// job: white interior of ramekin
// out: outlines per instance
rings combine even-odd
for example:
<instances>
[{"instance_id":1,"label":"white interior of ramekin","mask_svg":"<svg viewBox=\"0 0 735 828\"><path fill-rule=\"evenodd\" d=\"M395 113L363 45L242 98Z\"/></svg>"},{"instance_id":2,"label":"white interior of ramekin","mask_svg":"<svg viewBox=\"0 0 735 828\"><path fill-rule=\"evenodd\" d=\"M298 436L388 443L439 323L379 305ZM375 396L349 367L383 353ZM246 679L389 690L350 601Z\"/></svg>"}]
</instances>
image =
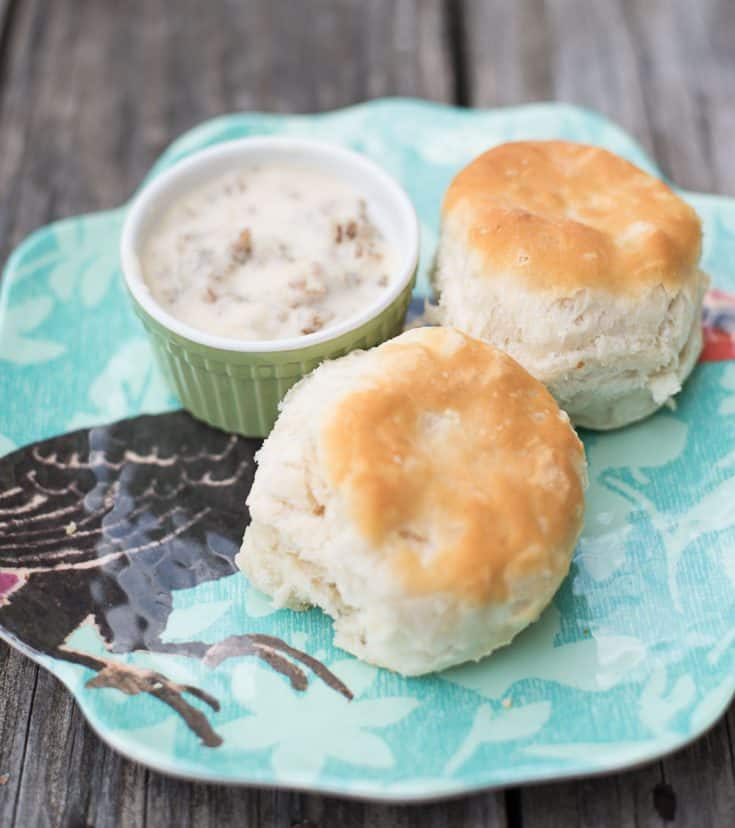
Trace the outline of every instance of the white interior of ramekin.
<instances>
[{"instance_id":1,"label":"white interior of ramekin","mask_svg":"<svg viewBox=\"0 0 735 828\"><path fill-rule=\"evenodd\" d=\"M269 352L299 349L334 339L374 318L397 298L409 282L417 265L419 248L419 234L416 213L407 195L397 183L378 166L363 156L336 146L309 140L277 136L247 138L218 144L187 157L145 185L135 198L124 223L121 242L121 258L124 277L131 294L148 314L171 331L192 341L214 348L233 351ZM399 265L389 284L377 299L358 313L320 331L303 336L272 340L249 340L213 335L199 330L175 318L156 302L144 280L139 255L148 234L165 209L180 196L222 173L248 164L279 161L294 165L307 165L338 177L347 183L367 201L369 215L398 254Z\"/></svg>"}]
</instances>

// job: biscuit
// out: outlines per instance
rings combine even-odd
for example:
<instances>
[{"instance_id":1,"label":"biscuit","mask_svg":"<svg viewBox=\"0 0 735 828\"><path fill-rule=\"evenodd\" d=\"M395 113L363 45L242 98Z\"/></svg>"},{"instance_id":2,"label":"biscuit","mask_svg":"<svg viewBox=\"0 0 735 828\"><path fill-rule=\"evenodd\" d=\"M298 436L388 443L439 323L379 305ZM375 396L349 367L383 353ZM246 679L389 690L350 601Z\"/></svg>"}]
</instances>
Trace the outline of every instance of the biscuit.
<instances>
[{"instance_id":1,"label":"biscuit","mask_svg":"<svg viewBox=\"0 0 735 828\"><path fill-rule=\"evenodd\" d=\"M297 609L317 605L334 618L335 644L369 662L408 675L418 675L484 656L507 642L539 616L566 575L582 523L586 472L583 448L567 418L542 384L501 351L450 328L415 328L374 349L322 364L288 393L276 425L257 456L259 465L248 500L251 518L237 562L253 584L281 605Z\"/></svg>"},{"instance_id":2,"label":"biscuit","mask_svg":"<svg viewBox=\"0 0 735 828\"><path fill-rule=\"evenodd\" d=\"M697 214L664 183L604 149L560 141L531 141L503 144L479 156L453 179L442 205L442 228L434 278L440 296L439 319L505 350L546 385L575 424L596 429L616 428L649 415L677 393L695 364L701 348L701 306L708 279L699 267L702 232Z\"/></svg>"}]
</instances>

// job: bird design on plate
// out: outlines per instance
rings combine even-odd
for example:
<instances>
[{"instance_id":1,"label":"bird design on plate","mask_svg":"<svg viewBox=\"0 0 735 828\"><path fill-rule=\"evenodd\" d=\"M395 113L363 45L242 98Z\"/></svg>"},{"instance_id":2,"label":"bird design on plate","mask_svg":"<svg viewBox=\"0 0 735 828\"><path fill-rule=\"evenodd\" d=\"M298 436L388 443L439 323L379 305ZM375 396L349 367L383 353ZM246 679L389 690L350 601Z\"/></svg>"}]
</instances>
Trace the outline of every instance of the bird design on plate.
<instances>
[{"instance_id":1,"label":"bird design on plate","mask_svg":"<svg viewBox=\"0 0 735 828\"><path fill-rule=\"evenodd\" d=\"M254 455L261 442L215 431L180 411L132 418L106 426L77 431L26 446L0 460L0 631L33 652L79 664L96 672L87 684L88 688L113 687L129 695L148 693L175 710L206 746L217 747L222 741L203 712L186 698L195 697L217 712L219 700L195 686L177 684L160 673L116 661L113 654L140 651L175 654L196 659L213 668L226 659L239 656L256 657L287 677L294 690L306 690L310 674L349 699L351 690L319 661L277 637L255 633L233 635L213 644L194 640L174 643L162 640L173 605L172 593L236 573L235 559L248 518L245 502L255 470ZM74 631L87 622L95 625L111 658L87 654L67 645Z\"/></svg>"}]
</instances>

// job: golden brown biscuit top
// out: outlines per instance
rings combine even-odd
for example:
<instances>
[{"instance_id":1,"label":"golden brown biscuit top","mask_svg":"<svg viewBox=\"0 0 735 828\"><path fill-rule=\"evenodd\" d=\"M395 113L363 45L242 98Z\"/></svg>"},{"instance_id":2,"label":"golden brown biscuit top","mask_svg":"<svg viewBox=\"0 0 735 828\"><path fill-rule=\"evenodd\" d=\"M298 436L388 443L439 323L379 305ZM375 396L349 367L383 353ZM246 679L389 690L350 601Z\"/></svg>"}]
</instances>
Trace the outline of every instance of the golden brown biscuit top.
<instances>
[{"instance_id":1,"label":"golden brown biscuit top","mask_svg":"<svg viewBox=\"0 0 735 828\"><path fill-rule=\"evenodd\" d=\"M662 182L623 159L603 149L564 141L526 141L502 144L477 157L453 179L443 202L443 216L468 223L468 245L483 255L490 276L503 274L523 278L529 286L564 291L593 286L614 292L636 293L658 283L674 290L694 276L701 251L701 226L696 212Z\"/></svg>"},{"instance_id":2,"label":"golden brown biscuit top","mask_svg":"<svg viewBox=\"0 0 735 828\"><path fill-rule=\"evenodd\" d=\"M392 555L395 570L408 594L451 592L477 602L506 598L508 585L526 575L546 573L557 576L567 568L569 552L582 524L584 448L546 388L503 352L449 328L425 328L407 333L379 348L381 373L366 388L350 392L338 404L322 430L324 459L329 480L343 496L360 533L385 555Z\"/></svg>"}]
</instances>

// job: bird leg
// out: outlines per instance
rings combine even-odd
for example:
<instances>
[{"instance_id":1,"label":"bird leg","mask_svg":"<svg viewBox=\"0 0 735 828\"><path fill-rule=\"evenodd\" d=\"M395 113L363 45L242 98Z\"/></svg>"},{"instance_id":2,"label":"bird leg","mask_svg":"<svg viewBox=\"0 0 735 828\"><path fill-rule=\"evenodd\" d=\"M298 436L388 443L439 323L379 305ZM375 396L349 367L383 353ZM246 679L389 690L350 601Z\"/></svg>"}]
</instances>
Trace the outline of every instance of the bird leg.
<instances>
[{"instance_id":1,"label":"bird leg","mask_svg":"<svg viewBox=\"0 0 735 828\"><path fill-rule=\"evenodd\" d=\"M262 659L276 670L288 677L294 689L304 690L308 684L304 671L283 656L287 656L307 666L328 686L349 700L353 698L352 692L338 677L319 661L308 654L289 645L277 637L261 634L231 635L220 642L211 646L202 659L207 666L216 667L226 659L240 655L253 654Z\"/></svg>"},{"instance_id":2,"label":"bird leg","mask_svg":"<svg viewBox=\"0 0 735 828\"><path fill-rule=\"evenodd\" d=\"M211 726L206 716L184 698L184 694L191 695L210 706L216 713L220 708L218 701L206 692L194 686L174 683L156 671L89 654L66 647L57 649L58 656L93 670L98 674L85 683L88 688L114 688L128 695L147 693L171 707L207 747L217 747L222 744L222 739ZM296 691L304 691L308 685L308 678L304 670L293 662L297 661L306 666L328 686L350 701L354 696L345 684L323 664L308 654L289 645L277 637L261 634L232 635L215 644L209 645L203 642L149 642L148 649L140 651L182 655L199 659L208 667L215 668L227 659L240 656L253 655L261 659L277 672L285 676Z\"/></svg>"},{"instance_id":3,"label":"bird leg","mask_svg":"<svg viewBox=\"0 0 735 828\"><path fill-rule=\"evenodd\" d=\"M227 659L240 656L252 655L267 663L270 667L287 678L294 689L298 691L305 691L308 685L308 678L303 669L293 662L299 662L307 667L329 687L351 701L353 694L345 684L323 664L308 654L289 645L283 640L273 636L262 634L230 635L218 643L210 645L199 642L155 642L148 645L151 651L184 655L201 659L206 666L214 669Z\"/></svg>"},{"instance_id":4,"label":"bird leg","mask_svg":"<svg viewBox=\"0 0 735 828\"><path fill-rule=\"evenodd\" d=\"M174 683L158 672L119 662L113 659L101 658L68 648L61 648L57 651L64 659L81 665L96 671L97 675L87 681L86 687L93 688L107 687L117 689L128 695L136 695L140 693L148 693L166 704L182 717L188 726L201 740L206 747L217 747L222 744L222 739L212 728L206 716L183 697L185 693L194 696L208 705L215 711L219 711L220 705L216 699L204 691L190 685L181 685Z\"/></svg>"}]
</instances>

